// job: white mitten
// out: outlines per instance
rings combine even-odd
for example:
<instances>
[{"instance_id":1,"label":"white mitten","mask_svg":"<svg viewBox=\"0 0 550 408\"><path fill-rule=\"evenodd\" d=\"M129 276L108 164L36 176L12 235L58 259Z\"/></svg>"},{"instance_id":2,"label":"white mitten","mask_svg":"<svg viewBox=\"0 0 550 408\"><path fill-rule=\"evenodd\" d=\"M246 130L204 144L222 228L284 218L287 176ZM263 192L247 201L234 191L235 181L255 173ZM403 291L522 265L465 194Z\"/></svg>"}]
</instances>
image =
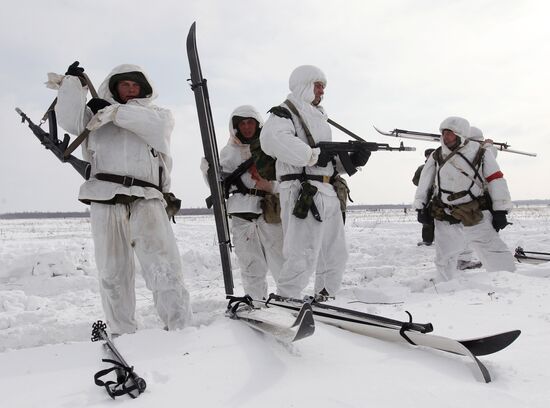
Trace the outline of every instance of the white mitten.
<instances>
[{"instance_id":1,"label":"white mitten","mask_svg":"<svg viewBox=\"0 0 550 408\"><path fill-rule=\"evenodd\" d=\"M51 73L47 73L48 79L48 80L45 84L47 88L55 90L58 90L60 86L63 79L64 79L65 75L62 75L50 72Z\"/></svg>"}]
</instances>

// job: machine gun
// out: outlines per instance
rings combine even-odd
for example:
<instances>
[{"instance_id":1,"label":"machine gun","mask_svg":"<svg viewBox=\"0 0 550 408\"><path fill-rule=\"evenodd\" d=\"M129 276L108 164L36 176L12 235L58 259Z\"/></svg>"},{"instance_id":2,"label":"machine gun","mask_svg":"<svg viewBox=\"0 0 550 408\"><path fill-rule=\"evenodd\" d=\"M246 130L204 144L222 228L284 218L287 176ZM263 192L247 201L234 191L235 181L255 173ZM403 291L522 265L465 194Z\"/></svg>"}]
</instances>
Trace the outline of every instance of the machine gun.
<instances>
[{"instance_id":1,"label":"machine gun","mask_svg":"<svg viewBox=\"0 0 550 408\"><path fill-rule=\"evenodd\" d=\"M69 134L65 134L63 141L59 140L57 136L57 123L54 109L49 109L46 114L49 125L49 133L45 132L41 127L32 122L28 116L19 108L15 108L16 112L22 117L22 123L27 122L29 127L45 148L49 150L62 162L71 164L74 169L86 180L90 178L91 164L72 155L66 155L64 154L69 144L70 138Z\"/></svg>"},{"instance_id":2,"label":"machine gun","mask_svg":"<svg viewBox=\"0 0 550 408\"><path fill-rule=\"evenodd\" d=\"M357 170L353 164L349 154L365 150L370 152L382 150L391 151L415 151L417 148L404 146L402 142L399 147L393 147L385 143L365 142L367 141L357 140L359 141L335 142L320 142L315 146L321 148L321 150L327 153L332 157L338 156L344 168L348 175L353 175Z\"/></svg>"},{"instance_id":3,"label":"machine gun","mask_svg":"<svg viewBox=\"0 0 550 408\"><path fill-rule=\"evenodd\" d=\"M224 195L226 199L228 199L231 186L237 183L239 179L254 163L254 159L251 157L242 163L231 173L222 175L223 179L222 183ZM213 204L212 196L206 197L207 208L211 208Z\"/></svg>"}]
</instances>

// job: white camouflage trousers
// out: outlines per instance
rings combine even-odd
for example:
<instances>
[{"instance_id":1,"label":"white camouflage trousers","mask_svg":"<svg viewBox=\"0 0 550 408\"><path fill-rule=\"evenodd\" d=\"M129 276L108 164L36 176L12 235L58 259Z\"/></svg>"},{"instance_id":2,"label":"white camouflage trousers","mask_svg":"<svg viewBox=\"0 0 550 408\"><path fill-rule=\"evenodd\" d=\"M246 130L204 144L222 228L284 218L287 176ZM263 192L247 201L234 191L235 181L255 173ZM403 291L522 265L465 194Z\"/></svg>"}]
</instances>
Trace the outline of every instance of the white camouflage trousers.
<instances>
[{"instance_id":1,"label":"white camouflage trousers","mask_svg":"<svg viewBox=\"0 0 550 408\"><path fill-rule=\"evenodd\" d=\"M267 298L268 293L267 274L269 269L276 282L283 264L283 257L282 253L283 241L282 224L268 224L261 215L257 220L248 221L237 217L232 217L231 222L231 229L233 237L233 243L240 268L241 276L244 292L249 295L254 299L258 299Z\"/></svg>"},{"instance_id":2,"label":"white camouflage trousers","mask_svg":"<svg viewBox=\"0 0 550 408\"><path fill-rule=\"evenodd\" d=\"M316 221L310 211L305 219L298 218L292 214L300 189L299 183L295 183L289 188L280 189L281 214L284 238L283 253L285 261L278 280L278 295L299 298L307 285L312 274L315 273L314 293L319 293L324 287L330 295L335 295L340 288L343 275L348 256L343 220L338 197L319 193L314 196L314 201L323 222Z\"/></svg>"},{"instance_id":3,"label":"white camouflage trousers","mask_svg":"<svg viewBox=\"0 0 550 408\"><path fill-rule=\"evenodd\" d=\"M435 220L435 248L436 252L435 261L436 269L443 280L450 280L457 276L457 261L461 253L464 249L466 245L473 249L480 260L483 266L488 272L497 271L515 271L515 267L513 255L492 226L492 214L488 211L483 211L483 218L477 225L466 227L462 223L454 224L444 221Z\"/></svg>"},{"instance_id":4,"label":"white camouflage trousers","mask_svg":"<svg viewBox=\"0 0 550 408\"><path fill-rule=\"evenodd\" d=\"M92 202L90 213L101 299L107 323L114 334L131 333L137 329L135 314L136 303L135 294L135 255L138 259L147 288L152 291L155 306L161 319L169 330L182 328L191 321L191 311L189 294L183 283L181 260L174 235L161 200L155 199L139 199L129 204L121 204L109 205Z\"/></svg>"}]
</instances>

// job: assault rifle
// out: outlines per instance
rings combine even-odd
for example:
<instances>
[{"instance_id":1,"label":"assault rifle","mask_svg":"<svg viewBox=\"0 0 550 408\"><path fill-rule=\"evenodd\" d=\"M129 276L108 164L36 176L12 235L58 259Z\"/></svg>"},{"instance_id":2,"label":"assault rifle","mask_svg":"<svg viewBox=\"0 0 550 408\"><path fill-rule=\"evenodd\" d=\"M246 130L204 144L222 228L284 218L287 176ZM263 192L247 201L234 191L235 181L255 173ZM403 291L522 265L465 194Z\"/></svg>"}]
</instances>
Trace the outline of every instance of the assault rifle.
<instances>
[{"instance_id":1,"label":"assault rifle","mask_svg":"<svg viewBox=\"0 0 550 408\"><path fill-rule=\"evenodd\" d=\"M441 139L441 135L433 133L420 132L401 129L395 129L389 132L384 132L373 126L377 132L383 135L388 136L398 137L412 139L416 140L431 141L435 141L439 142ZM508 148L511 146L507 143L497 142L492 142L493 146L500 151L536 157L537 155L536 153L532 153L515 150ZM468 140L483 144L484 141L470 139Z\"/></svg>"},{"instance_id":2,"label":"assault rifle","mask_svg":"<svg viewBox=\"0 0 550 408\"><path fill-rule=\"evenodd\" d=\"M370 152L382 150L391 151L415 151L416 147L405 147L401 141L400 147L393 147L388 144L362 141L349 141L347 142L319 142L316 147L319 147L323 151L328 153L332 157L338 156L344 168L348 175L353 175L357 170L353 164L350 155L352 153L366 150Z\"/></svg>"},{"instance_id":3,"label":"assault rifle","mask_svg":"<svg viewBox=\"0 0 550 408\"><path fill-rule=\"evenodd\" d=\"M65 156L64 152L65 152L69 143L70 139L69 135L65 133L63 141L59 140L57 136L57 123L54 109L49 109L46 115L49 125L49 133L45 132L41 127L32 122L28 116L19 108L15 108L16 112L22 117L22 123L27 122L29 127L45 148L49 150L62 162L71 164L76 171L86 180L89 180L91 167L89 163L83 160L77 158L72 155ZM42 120L41 124L45 122Z\"/></svg>"},{"instance_id":4,"label":"assault rifle","mask_svg":"<svg viewBox=\"0 0 550 408\"><path fill-rule=\"evenodd\" d=\"M252 157L240 164L233 172L223 176L223 181L222 183L224 195L226 199L228 199L231 186L236 183L239 178L254 164L254 160ZM207 208L211 208L213 204L212 196L206 197Z\"/></svg>"}]
</instances>

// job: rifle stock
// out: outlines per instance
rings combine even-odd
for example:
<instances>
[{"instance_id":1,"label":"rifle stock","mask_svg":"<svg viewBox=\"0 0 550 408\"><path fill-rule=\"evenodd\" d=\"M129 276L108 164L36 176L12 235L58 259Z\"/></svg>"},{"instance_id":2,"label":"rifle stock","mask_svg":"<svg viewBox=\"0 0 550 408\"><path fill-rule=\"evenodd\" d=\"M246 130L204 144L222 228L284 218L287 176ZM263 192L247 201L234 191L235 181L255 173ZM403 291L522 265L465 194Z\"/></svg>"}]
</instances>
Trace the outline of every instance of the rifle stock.
<instances>
[{"instance_id":1,"label":"rifle stock","mask_svg":"<svg viewBox=\"0 0 550 408\"><path fill-rule=\"evenodd\" d=\"M68 134L64 134L64 141L59 140L57 136L57 125L54 110L48 110L49 133L45 132L41 127L32 122L32 121L20 108L15 108L16 112L22 117L22 123L27 122L28 126L44 147L52 152L61 162L70 164L85 180L89 180L91 167L89 163L83 160L77 158L71 155L67 157L64 156L64 152L69 142L70 138Z\"/></svg>"}]
</instances>

